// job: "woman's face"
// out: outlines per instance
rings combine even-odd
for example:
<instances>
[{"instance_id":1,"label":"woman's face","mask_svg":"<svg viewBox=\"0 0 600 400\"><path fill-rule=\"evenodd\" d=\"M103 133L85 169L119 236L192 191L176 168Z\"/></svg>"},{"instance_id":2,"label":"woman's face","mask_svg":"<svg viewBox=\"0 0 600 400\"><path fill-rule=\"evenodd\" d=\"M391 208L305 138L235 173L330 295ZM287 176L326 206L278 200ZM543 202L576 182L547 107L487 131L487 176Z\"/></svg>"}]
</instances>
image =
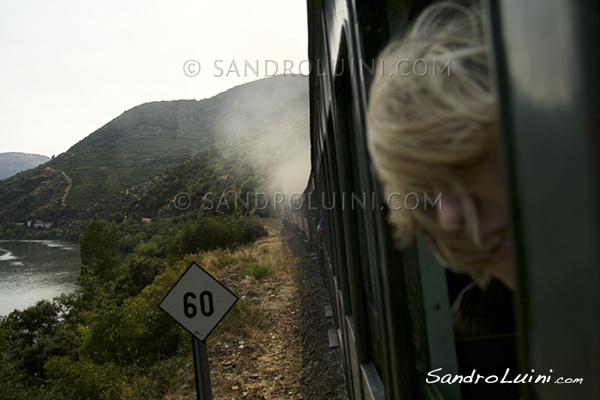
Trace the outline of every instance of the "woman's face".
<instances>
[{"instance_id":1,"label":"woman's face","mask_svg":"<svg viewBox=\"0 0 600 400\"><path fill-rule=\"evenodd\" d=\"M505 204L503 187L499 168L496 162L490 162L475 176L464 182L469 189L476 211L479 228L479 237L482 243L494 243L485 256L486 262L485 270L493 277L498 279L510 288L514 288L514 280L511 263L509 257L508 245L506 233L507 223L507 214ZM473 240L466 234L465 211L459 197L441 187L437 189L442 193L442 204L440 208L436 208L437 220L440 228L448 233L459 235L467 240Z\"/></svg>"}]
</instances>

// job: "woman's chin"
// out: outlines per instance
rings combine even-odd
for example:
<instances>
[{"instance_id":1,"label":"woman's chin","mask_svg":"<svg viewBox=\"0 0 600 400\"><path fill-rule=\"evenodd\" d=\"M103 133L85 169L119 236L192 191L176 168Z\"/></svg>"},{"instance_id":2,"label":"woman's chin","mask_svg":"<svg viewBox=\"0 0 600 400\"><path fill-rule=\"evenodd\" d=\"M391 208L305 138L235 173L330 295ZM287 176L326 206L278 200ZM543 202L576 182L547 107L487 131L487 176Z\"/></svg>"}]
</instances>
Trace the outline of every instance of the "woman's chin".
<instances>
[{"instance_id":1,"label":"woman's chin","mask_svg":"<svg viewBox=\"0 0 600 400\"><path fill-rule=\"evenodd\" d=\"M501 281L509 288L514 289L515 287L514 277L512 265L510 261L509 252L508 240L506 237L500 244L491 251L488 259L490 264L489 265L488 271L491 276Z\"/></svg>"}]
</instances>

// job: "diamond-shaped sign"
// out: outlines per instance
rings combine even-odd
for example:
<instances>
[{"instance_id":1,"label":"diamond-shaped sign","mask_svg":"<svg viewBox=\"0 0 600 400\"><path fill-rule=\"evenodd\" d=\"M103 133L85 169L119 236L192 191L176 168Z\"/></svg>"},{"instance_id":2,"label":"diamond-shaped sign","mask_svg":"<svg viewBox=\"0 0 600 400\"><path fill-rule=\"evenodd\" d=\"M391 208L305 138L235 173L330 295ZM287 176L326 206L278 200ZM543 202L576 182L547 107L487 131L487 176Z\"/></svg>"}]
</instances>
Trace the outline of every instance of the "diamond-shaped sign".
<instances>
[{"instance_id":1,"label":"diamond-shaped sign","mask_svg":"<svg viewBox=\"0 0 600 400\"><path fill-rule=\"evenodd\" d=\"M159 308L165 312L198 339L203 342L232 307L238 299L236 296L207 272L194 262L190 266L160 303Z\"/></svg>"}]
</instances>

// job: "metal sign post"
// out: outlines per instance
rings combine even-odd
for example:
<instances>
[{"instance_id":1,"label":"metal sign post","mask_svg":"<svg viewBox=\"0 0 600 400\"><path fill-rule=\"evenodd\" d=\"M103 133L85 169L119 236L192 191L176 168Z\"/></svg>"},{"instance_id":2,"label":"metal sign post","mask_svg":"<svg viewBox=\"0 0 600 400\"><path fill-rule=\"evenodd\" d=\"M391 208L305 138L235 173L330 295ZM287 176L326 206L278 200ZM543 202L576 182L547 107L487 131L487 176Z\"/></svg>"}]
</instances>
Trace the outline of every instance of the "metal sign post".
<instances>
[{"instance_id":1,"label":"metal sign post","mask_svg":"<svg viewBox=\"0 0 600 400\"><path fill-rule=\"evenodd\" d=\"M198 340L195 336L192 336L193 354L195 373L197 400L212 400L211 386L207 351L206 342Z\"/></svg>"},{"instance_id":2,"label":"metal sign post","mask_svg":"<svg viewBox=\"0 0 600 400\"><path fill-rule=\"evenodd\" d=\"M207 350L205 341L207 337L238 300L237 296L230 291L194 262L190 266L160 303L159 308L165 312L192 334L197 397L198 400L212 400Z\"/></svg>"}]
</instances>

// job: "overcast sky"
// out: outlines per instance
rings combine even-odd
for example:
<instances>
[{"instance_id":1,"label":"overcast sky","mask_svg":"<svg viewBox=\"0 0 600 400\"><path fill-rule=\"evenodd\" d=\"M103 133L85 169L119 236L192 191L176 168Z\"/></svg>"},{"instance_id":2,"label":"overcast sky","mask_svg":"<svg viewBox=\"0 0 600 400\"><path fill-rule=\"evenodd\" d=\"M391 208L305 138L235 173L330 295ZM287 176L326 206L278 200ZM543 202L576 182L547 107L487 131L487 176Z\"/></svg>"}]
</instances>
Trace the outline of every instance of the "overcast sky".
<instances>
[{"instance_id":1,"label":"overcast sky","mask_svg":"<svg viewBox=\"0 0 600 400\"><path fill-rule=\"evenodd\" d=\"M84 1L0 0L0 153L15 151L53 156L65 151L77 142L128 109L146 102L162 100L209 98L229 88L278 73L308 73L306 0L225 0L219 1L197 0L120 0Z\"/></svg>"}]
</instances>

